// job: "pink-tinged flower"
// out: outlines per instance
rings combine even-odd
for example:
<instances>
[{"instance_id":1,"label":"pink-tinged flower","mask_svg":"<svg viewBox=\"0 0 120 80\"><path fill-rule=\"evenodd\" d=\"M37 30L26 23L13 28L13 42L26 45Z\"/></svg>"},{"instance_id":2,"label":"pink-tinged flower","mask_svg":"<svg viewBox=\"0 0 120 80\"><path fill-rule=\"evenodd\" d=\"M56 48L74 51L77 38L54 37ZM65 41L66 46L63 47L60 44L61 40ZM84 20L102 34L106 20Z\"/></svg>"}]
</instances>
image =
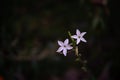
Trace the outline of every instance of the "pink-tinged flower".
<instances>
[{"instance_id":1,"label":"pink-tinged flower","mask_svg":"<svg viewBox=\"0 0 120 80\"><path fill-rule=\"evenodd\" d=\"M60 46L57 51L58 52L64 51L63 52L64 56L68 55L67 54L67 50L69 50L73 48L74 47L70 46L69 41L67 38L64 42L60 41L58 41L58 45Z\"/></svg>"},{"instance_id":2,"label":"pink-tinged flower","mask_svg":"<svg viewBox=\"0 0 120 80\"><path fill-rule=\"evenodd\" d=\"M83 37L86 33L87 32L83 32L81 33L77 28L76 33L76 35L70 36L73 38L77 40L77 44L81 43L80 42L80 41L87 42Z\"/></svg>"}]
</instances>

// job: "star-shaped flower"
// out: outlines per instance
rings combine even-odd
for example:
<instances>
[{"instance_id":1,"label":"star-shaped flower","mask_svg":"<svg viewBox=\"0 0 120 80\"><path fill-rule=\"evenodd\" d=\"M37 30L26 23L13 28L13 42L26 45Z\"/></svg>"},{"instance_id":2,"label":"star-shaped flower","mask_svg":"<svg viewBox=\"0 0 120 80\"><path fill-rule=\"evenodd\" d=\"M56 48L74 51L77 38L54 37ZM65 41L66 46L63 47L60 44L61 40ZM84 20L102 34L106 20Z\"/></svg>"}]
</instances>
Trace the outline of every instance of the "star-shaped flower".
<instances>
[{"instance_id":1,"label":"star-shaped flower","mask_svg":"<svg viewBox=\"0 0 120 80\"><path fill-rule=\"evenodd\" d=\"M63 52L64 56L68 55L67 54L67 50L69 50L73 48L74 47L70 46L69 41L67 38L64 42L60 41L58 41L58 45L60 46L57 51L58 52L64 51Z\"/></svg>"},{"instance_id":2,"label":"star-shaped flower","mask_svg":"<svg viewBox=\"0 0 120 80\"><path fill-rule=\"evenodd\" d=\"M71 36L72 38L77 39L77 44L81 43L80 42L80 41L87 42L83 37L86 33L87 32L83 32L81 33L77 28L76 33L76 35Z\"/></svg>"}]
</instances>

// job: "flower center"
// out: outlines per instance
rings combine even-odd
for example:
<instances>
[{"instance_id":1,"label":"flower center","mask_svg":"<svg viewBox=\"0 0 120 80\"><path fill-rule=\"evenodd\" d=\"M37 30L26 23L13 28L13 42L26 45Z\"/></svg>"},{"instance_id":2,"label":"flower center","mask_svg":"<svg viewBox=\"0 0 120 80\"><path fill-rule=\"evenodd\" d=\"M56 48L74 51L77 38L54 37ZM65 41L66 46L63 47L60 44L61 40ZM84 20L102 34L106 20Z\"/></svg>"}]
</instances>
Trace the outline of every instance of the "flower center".
<instances>
[{"instance_id":1,"label":"flower center","mask_svg":"<svg viewBox=\"0 0 120 80\"><path fill-rule=\"evenodd\" d=\"M66 45L64 45L64 48L66 48Z\"/></svg>"},{"instance_id":2,"label":"flower center","mask_svg":"<svg viewBox=\"0 0 120 80\"><path fill-rule=\"evenodd\" d=\"M78 36L79 39L81 36Z\"/></svg>"}]
</instances>

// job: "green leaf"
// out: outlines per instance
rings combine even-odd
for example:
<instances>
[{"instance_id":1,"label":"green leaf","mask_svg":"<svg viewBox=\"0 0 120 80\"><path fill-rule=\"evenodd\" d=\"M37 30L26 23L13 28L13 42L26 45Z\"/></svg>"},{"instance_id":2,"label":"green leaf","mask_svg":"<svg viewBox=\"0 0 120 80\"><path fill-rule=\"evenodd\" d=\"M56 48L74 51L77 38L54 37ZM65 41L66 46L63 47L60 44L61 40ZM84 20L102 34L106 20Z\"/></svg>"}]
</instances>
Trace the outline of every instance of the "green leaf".
<instances>
[{"instance_id":1,"label":"green leaf","mask_svg":"<svg viewBox=\"0 0 120 80\"><path fill-rule=\"evenodd\" d=\"M75 61L80 61L80 58L76 58Z\"/></svg>"}]
</instances>

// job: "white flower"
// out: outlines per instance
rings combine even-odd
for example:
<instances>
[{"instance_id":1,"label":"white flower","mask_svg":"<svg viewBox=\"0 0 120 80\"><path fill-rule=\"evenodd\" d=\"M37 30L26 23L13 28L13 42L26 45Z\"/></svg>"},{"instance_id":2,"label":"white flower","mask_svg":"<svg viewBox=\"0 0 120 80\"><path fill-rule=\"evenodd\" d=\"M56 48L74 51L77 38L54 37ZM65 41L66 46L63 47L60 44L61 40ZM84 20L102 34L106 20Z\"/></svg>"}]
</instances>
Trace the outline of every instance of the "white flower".
<instances>
[{"instance_id":1,"label":"white flower","mask_svg":"<svg viewBox=\"0 0 120 80\"><path fill-rule=\"evenodd\" d=\"M80 41L87 42L83 37L86 33L86 32L79 33L81 32L77 29L76 31L76 35L71 36L72 38L77 39L77 44L81 43L80 42Z\"/></svg>"},{"instance_id":2,"label":"white flower","mask_svg":"<svg viewBox=\"0 0 120 80\"><path fill-rule=\"evenodd\" d=\"M60 46L56 52L61 52L62 50L65 57L67 54L67 50L69 50L73 48L73 47L68 44L69 42L69 40L67 38L64 42L60 41L58 41L58 45Z\"/></svg>"}]
</instances>

